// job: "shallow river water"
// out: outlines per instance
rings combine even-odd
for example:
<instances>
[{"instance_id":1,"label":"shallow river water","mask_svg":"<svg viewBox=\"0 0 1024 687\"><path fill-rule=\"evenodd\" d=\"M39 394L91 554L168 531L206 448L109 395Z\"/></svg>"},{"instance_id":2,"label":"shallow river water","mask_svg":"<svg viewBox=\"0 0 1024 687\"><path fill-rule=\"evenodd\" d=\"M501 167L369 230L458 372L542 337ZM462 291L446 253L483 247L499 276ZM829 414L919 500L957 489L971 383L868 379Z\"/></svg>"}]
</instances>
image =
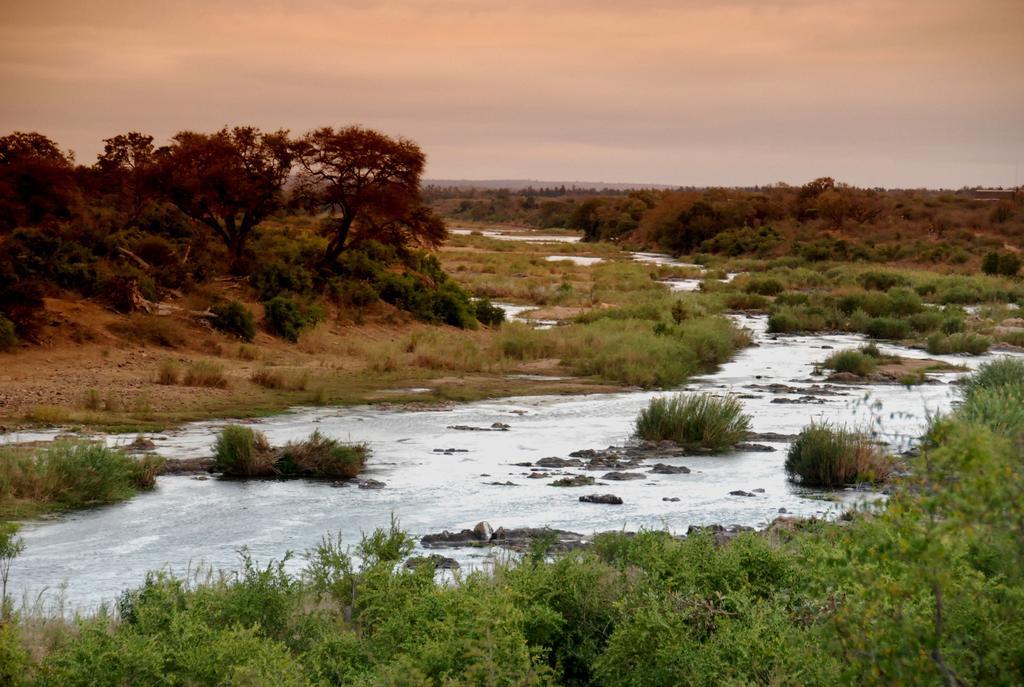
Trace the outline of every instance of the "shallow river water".
<instances>
[{"instance_id":1,"label":"shallow river water","mask_svg":"<svg viewBox=\"0 0 1024 687\"><path fill-rule=\"evenodd\" d=\"M843 505L787 482L783 470L786 443L774 443L775 453L743 452L667 460L691 468L692 474L648 475L646 479L580 488L552 488L546 480L525 478L530 470L512 464L589 448L598 449L627 442L636 413L657 393L640 391L603 395L527 397L463 404L444 410L387 410L368 407L301 409L255 423L275 445L305 437L315 429L346 441L367 442L373 450L365 476L386 482L386 489L370 490L313 481L238 481L172 476L159 477L156 490L121 504L24 524L25 550L10 573L15 593L30 602L64 585L63 597L69 608L90 608L141 582L148 570L169 567L179 573L200 563L230 569L238 564L237 550L245 546L261 561L280 557L287 550L304 551L330 531L355 544L361 533L386 525L393 513L417 537L428 532L469 527L484 519L495 527L548 526L586 533L611 529L663 528L682 533L691 524L766 525L782 508L794 515L834 516ZM872 424L899 449L921 434L927 414L950 407L956 374L933 375L937 383L908 388L900 386L848 386L813 403L779 403L779 399L798 400L804 393L775 393L751 386L781 383L799 390L822 381L811 377L814 366L834 349L861 343L856 336L775 337L765 334L765 317L737 317L739 323L752 329L758 345L745 349L716 373L694 380L684 388L741 393L755 432L794 434L814 418ZM222 422L201 422L155 437L159 452L170 459L208 455ZM620 507L579 503L578 496L588 493L615 493L625 501ZM488 552L476 549L447 552L465 564L485 565ZM509 425L509 431L467 431L449 428L456 425L489 428L495 421ZM754 497L730 496L729 491L764 489ZM864 493L840 492L840 502L865 497ZM111 444L128 442L133 437L106 437ZM977 365L986 357L951 361ZM898 349L905 356L924 356L923 352ZM508 481L516 486L494 486L486 483ZM459 449L466 452L440 453L435 449ZM7 440L35 438L24 434Z\"/></svg>"}]
</instances>

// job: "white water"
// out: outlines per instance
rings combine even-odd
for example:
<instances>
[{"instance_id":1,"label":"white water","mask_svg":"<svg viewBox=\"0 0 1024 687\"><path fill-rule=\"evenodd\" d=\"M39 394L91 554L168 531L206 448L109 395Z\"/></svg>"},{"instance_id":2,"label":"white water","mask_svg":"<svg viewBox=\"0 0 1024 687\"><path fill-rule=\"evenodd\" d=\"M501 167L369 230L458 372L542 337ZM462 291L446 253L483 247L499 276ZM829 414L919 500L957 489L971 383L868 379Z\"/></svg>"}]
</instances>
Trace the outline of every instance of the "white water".
<instances>
[{"instance_id":1,"label":"white water","mask_svg":"<svg viewBox=\"0 0 1024 687\"><path fill-rule=\"evenodd\" d=\"M549 526L585 533L610 529L665 528L681 533L691 524L765 525L783 508L795 515L833 516L840 507L786 481L783 470L785 444L775 444L777 452L694 456L666 461L691 467L692 475L646 475L648 479L571 489L548 487L547 480L527 479L528 470L512 463L627 442L635 415L659 391L561 397L527 397L463 404L444 411L381 410L369 407L301 409L254 424L276 445L306 436L315 429L342 440L367 442L373 450L365 476L387 482L386 489L335 488L320 481L199 481L187 476L162 476L155 491L125 503L24 524L27 549L11 569L14 593L29 598L65 583L68 605L84 609L114 598L121 590L140 584L147 570L170 566L181 573L191 562L229 568L238 564L236 549L246 545L260 561L281 556L286 550L305 551L326 532L340 532L352 544L362 533L387 524L394 513L414 535L465 527L487 519L494 527ZM772 394L749 385L778 383L807 388L814 365L830 353L824 346L839 348L861 343L857 336L773 337L764 333L764 317L739 319L754 331L759 345L744 350L714 374L695 380L684 388L754 396L742 399L756 432L794 434L814 418L875 424L884 438L903 448L924 430L927 413L949 408L956 374L935 375L943 383L907 388L897 386L847 387L847 395L824 397L821 405L771 403L774 398L796 398L803 394ZM222 422L201 422L156 437L159 452L171 459L208 455ZM589 493L615 493L626 501L621 507L578 503L578 496ZM451 425L489 426L496 421L512 426L508 432L471 432L448 429ZM462 550L453 555L465 564L482 564L486 551ZM731 490L765 489L754 498L729 496ZM906 356L925 356L921 352L882 346ZM442 455L433 449L461 448L467 452ZM975 365L988 358L946 358ZM110 444L126 443L133 437L107 437ZM486 483L507 481L518 486L491 486ZM33 433L34 438L52 437L54 433ZM844 491L845 500L864 496Z\"/></svg>"}]
</instances>

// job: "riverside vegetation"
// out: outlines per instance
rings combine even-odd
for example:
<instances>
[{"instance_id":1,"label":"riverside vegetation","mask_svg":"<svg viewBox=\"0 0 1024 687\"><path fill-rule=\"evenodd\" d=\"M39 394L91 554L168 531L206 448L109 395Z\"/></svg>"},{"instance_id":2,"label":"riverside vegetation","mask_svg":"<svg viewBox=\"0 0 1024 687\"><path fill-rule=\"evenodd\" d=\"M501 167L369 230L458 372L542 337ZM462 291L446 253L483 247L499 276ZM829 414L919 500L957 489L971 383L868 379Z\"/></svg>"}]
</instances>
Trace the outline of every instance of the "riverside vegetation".
<instances>
[{"instance_id":1,"label":"riverside vegetation","mask_svg":"<svg viewBox=\"0 0 1024 687\"><path fill-rule=\"evenodd\" d=\"M124 593L115 606L72 622L28 609L7 615L0 627L0 675L10 685L227 684L562 685L767 684L1015 684L1024 679L1021 638L1024 634L1024 545L1018 525L1024 514L1024 471L1020 459L1024 436L1024 362L1004 359L984 366L962 386L962 405L946 416L934 418L921 450L884 504L850 512L838 521L779 519L766 532L742 534L719 546L707 532L680 539L659 531L602 534L587 549L551 557L542 542L520 559L442 582L429 559L412 567L402 566L413 544L397 524L365 536L351 551L331 535L305 554L304 570L292 574L282 561L259 565L243 552L239 574L198 573L186 578L153 572L141 587Z\"/></svg>"}]
</instances>

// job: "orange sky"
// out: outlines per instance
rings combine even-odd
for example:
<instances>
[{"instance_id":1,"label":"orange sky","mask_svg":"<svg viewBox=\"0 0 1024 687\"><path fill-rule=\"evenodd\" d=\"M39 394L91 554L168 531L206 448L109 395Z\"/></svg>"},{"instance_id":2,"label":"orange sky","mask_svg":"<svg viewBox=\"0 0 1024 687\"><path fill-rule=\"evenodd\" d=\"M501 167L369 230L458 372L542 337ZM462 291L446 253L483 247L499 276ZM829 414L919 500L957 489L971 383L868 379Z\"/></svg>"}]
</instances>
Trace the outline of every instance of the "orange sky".
<instances>
[{"instance_id":1,"label":"orange sky","mask_svg":"<svg viewBox=\"0 0 1024 687\"><path fill-rule=\"evenodd\" d=\"M384 1L138 0L134 2L0 0L0 132L38 129L90 164L105 138L129 130L146 131L162 141L181 128L212 130L228 123L301 131L317 125L358 123L412 138L428 153L428 176L449 178L524 178L730 185L803 181L825 174L859 185L914 186L1009 185L1024 178L1024 0L729 0L725 1L613 0L394 0Z\"/></svg>"}]
</instances>

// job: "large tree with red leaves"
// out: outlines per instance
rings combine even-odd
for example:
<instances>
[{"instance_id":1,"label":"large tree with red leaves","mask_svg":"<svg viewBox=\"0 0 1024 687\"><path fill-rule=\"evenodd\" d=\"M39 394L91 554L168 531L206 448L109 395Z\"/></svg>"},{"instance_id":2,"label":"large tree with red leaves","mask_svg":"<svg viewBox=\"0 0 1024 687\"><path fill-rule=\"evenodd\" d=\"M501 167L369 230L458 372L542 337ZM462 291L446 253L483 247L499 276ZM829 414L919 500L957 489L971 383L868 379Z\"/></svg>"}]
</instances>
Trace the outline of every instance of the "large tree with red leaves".
<instances>
[{"instance_id":1,"label":"large tree with red leaves","mask_svg":"<svg viewBox=\"0 0 1024 687\"><path fill-rule=\"evenodd\" d=\"M263 220L281 207L283 199L282 190L291 170L292 154L286 130L264 133L253 127L235 127L208 134L185 131L178 133L172 140L171 145L158 151L161 184L168 197L181 211L212 230L226 245L233 258L237 259L243 255L247 243Z\"/></svg>"},{"instance_id":2,"label":"large tree with red leaves","mask_svg":"<svg viewBox=\"0 0 1024 687\"><path fill-rule=\"evenodd\" d=\"M416 244L435 247L445 239L446 231L443 222L424 205L420 192L420 181L426 158L416 144L404 138L393 138L373 130L356 126L341 129L321 128L310 132L294 143L294 149L299 172L295 192L298 199L311 210L329 213L329 218L321 225L328 241L323 261L329 265L356 239L373 239L394 245Z\"/></svg>"}]
</instances>

